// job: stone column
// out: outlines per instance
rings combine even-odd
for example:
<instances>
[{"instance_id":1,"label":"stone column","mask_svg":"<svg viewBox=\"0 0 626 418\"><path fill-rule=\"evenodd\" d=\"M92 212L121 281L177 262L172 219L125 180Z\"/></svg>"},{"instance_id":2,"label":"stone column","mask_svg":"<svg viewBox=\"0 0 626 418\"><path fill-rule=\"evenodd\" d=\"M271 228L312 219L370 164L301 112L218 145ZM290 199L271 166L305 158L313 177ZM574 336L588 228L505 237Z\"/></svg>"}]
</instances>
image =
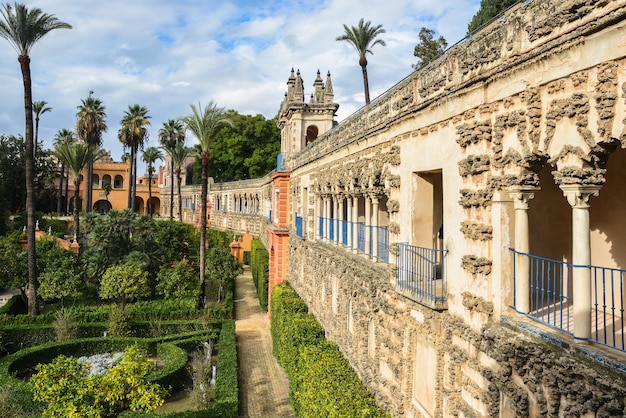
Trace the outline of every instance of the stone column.
<instances>
[{"instance_id":1,"label":"stone column","mask_svg":"<svg viewBox=\"0 0 626 418\"><path fill-rule=\"evenodd\" d=\"M334 238L334 242L337 243L339 242L339 218L338 214L339 204L339 196L340 195L336 194L333 197L333 201L334 205L333 210Z\"/></svg>"},{"instance_id":2,"label":"stone column","mask_svg":"<svg viewBox=\"0 0 626 418\"><path fill-rule=\"evenodd\" d=\"M353 206L353 201L351 196L348 196L347 199L347 248L352 248L352 243L353 217L353 212L352 214Z\"/></svg>"},{"instance_id":3,"label":"stone column","mask_svg":"<svg viewBox=\"0 0 626 418\"><path fill-rule=\"evenodd\" d=\"M321 235L319 225L320 219L323 218L324 212L324 202L323 198L320 194L318 197L317 195L317 205L316 209L317 219L315 219L314 227L315 235L318 239L322 239L323 237L323 230Z\"/></svg>"},{"instance_id":4,"label":"stone column","mask_svg":"<svg viewBox=\"0 0 626 418\"><path fill-rule=\"evenodd\" d=\"M573 299L574 337L579 340L586 340L590 338L592 329L591 320L592 298L591 271L589 267L591 263L590 227L589 210L589 200L591 196L598 196L600 186L564 185L559 185L572 208L572 265L572 284L573 294L569 297Z\"/></svg>"},{"instance_id":5,"label":"stone column","mask_svg":"<svg viewBox=\"0 0 626 418\"><path fill-rule=\"evenodd\" d=\"M372 257L374 261L378 261L378 234L379 202L378 197L374 196L371 198L372 206L372 218L371 223L372 229L371 227L372 232L371 236L372 242Z\"/></svg>"},{"instance_id":6,"label":"stone column","mask_svg":"<svg viewBox=\"0 0 626 418\"><path fill-rule=\"evenodd\" d=\"M324 231L325 241L329 242L330 240L330 227L331 217L330 219L331 211L332 199L330 195L326 197L325 202L325 214Z\"/></svg>"},{"instance_id":7,"label":"stone column","mask_svg":"<svg viewBox=\"0 0 626 418\"><path fill-rule=\"evenodd\" d=\"M534 193L540 189L538 187L526 186L517 186L508 190L514 201L515 219L515 251L523 253L529 253L529 234L528 211L530 199L534 198ZM530 309L530 261L528 255L516 254L515 265L515 309L521 313L528 313Z\"/></svg>"},{"instance_id":8,"label":"stone column","mask_svg":"<svg viewBox=\"0 0 626 418\"><path fill-rule=\"evenodd\" d=\"M371 240L371 199L368 194L365 197L365 245L364 252L369 256L371 256L370 250Z\"/></svg>"}]
</instances>

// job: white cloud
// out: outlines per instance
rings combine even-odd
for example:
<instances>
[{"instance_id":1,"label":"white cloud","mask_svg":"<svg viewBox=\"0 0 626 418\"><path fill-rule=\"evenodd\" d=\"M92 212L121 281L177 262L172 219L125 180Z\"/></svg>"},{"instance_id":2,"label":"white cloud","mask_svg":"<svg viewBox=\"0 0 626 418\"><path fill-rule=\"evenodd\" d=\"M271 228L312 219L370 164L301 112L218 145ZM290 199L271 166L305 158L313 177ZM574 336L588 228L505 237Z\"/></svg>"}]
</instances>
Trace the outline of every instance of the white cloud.
<instances>
[{"instance_id":1,"label":"white cloud","mask_svg":"<svg viewBox=\"0 0 626 418\"><path fill-rule=\"evenodd\" d=\"M221 106L247 114L262 114L267 117L274 117L282 100L291 68L300 69L305 83L305 96L309 95L318 68L324 80L327 71L331 71L336 101L341 105L337 117L342 120L363 106L363 84L357 55L350 45L334 40L343 33L343 24L356 25L361 17L385 28L386 47L376 46L368 57L371 97L382 93L409 74L414 61L413 50L421 27L435 28L452 45L464 36L469 20L478 8L480 0L397 0L388 1L363 0L356 4L348 0L329 0L314 2L304 0L259 2L248 0L226 2L215 0L183 0L175 2L160 0L131 2L119 0L100 2L72 2L65 0L25 1L28 7L38 7L73 25L72 30L56 30L45 36L31 51L34 100L47 100L53 111L41 117L40 135L47 147L51 147L53 135L61 128L74 128L76 107L91 91L102 100L107 109L109 130L104 136L104 147L111 150L117 159L123 151L117 137L120 119L128 106L137 103L149 108L152 120L150 145L156 145L158 128L166 121L189 113L189 104L214 100ZM24 127L22 79L15 52L0 38L0 86L0 134L22 134Z\"/></svg>"}]
</instances>

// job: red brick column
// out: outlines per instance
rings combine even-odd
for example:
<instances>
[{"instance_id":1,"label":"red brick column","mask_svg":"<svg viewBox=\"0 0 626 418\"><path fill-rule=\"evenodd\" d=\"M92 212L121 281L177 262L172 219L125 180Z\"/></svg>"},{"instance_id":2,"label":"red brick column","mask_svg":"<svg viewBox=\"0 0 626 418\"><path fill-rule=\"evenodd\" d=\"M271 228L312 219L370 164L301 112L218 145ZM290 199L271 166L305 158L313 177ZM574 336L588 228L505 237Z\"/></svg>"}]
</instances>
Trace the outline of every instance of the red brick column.
<instances>
[{"instance_id":1,"label":"red brick column","mask_svg":"<svg viewBox=\"0 0 626 418\"><path fill-rule=\"evenodd\" d=\"M268 225L269 239L269 272L268 295L268 315L269 315L271 304L271 293L274 286L278 284L283 283L286 279L287 253L289 233L289 185L290 173L286 172L277 172L272 176L273 184L272 190L273 218L272 224Z\"/></svg>"}]
</instances>

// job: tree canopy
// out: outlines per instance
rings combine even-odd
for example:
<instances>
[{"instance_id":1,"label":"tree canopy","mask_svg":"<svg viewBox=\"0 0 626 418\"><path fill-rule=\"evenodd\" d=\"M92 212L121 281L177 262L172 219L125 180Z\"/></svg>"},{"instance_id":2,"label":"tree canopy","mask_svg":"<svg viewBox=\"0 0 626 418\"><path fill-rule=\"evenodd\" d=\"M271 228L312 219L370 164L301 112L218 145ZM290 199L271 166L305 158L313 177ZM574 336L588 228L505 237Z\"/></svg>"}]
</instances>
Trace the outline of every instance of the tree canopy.
<instances>
[{"instance_id":1,"label":"tree canopy","mask_svg":"<svg viewBox=\"0 0 626 418\"><path fill-rule=\"evenodd\" d=\"M418 59L417 63L413 67L418 68L431 62L442 54L449 45L443 36L439 36L436 40L434 37L435 31L428 28L422 27L418 35L419 41L414 50L414 54Z\"/></svg>"},{"instance_id":2,"label":"tree canopy","mask_svg":"<svg viewBox=\"0 0 626 418\"><path fill-rule=\"evenodd\" d=\"M468 34L471 34L475 32L494 18L507 9L518 2L520 0L481 0L479 9L468 24Z\"/></svg>"},{"instance_id":3,"label":"tree canopy","mask_svg":"<svg viewBox=\"0 0 626 418\"><path fill-rule=\"evenodd\" d=\"M217 133L209 147L211 158L211 163L208 168L208 175L218 182L231 181L262 177L276 167L276 158L280 151L280 131L274 119L267 119L262 115L243 115L233 110L228 110L225 116L232 121L232 126L226 125ZM194 183L200 183L200 164L199 159L194 166Z\"/></svg>"}]
</instances>

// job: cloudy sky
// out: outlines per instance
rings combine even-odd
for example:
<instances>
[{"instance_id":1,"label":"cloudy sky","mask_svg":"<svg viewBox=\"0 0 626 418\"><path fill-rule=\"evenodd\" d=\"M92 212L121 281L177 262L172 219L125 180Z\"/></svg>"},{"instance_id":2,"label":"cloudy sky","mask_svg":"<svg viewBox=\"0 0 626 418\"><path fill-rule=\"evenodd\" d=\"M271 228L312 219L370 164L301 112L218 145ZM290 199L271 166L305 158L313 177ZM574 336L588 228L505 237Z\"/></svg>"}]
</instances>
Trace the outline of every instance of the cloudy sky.
<instances>
[{"instance_id":1,"label":"cloudy sky","mask_svg":"<svg viewBox=\"0 0 626 418\"><path fill-rule=\"evenodd\" d=\"M343 33L343 23L355 27L360 18L382 25L387 32L381 36L388 46L374 46L372 55L368 55L368 71L372 98L381 94L408 75L415 60L413 50L421 27L429 27L444 36L451 45L463 39L469 21L478 8L480 0L234 0L123 0L22 0L29 7L37 7L72 25L73 29L52 31L37 43L31 53L33 100L45 100L53 110L40 118L40 137L47 148L52 148L52 139L60 128L74 129L76 108L91 90L106 106L108 131L103 138L103 148L110 150L117 161L124 150L117 139L120 120L128 106L136 103L147 107L152 118L148 146L158 146L158 130L166 120L188 114L190 104L205 103L212 99L220 106L246 114L261 114L268 118L276 116L291 68L300 69L305 85L305 98L310 95L317 70L331 73L336 102L340 104L337 121L345 118L364 105L362 78L357 54L349 44L334 40ZM5 40L0 38L0 135L23 134L24 126L22 80L16 53ZM195 141L188 135L188 146Z\"/></svg>"}]
</instances>

